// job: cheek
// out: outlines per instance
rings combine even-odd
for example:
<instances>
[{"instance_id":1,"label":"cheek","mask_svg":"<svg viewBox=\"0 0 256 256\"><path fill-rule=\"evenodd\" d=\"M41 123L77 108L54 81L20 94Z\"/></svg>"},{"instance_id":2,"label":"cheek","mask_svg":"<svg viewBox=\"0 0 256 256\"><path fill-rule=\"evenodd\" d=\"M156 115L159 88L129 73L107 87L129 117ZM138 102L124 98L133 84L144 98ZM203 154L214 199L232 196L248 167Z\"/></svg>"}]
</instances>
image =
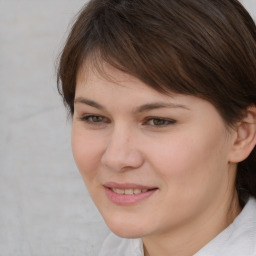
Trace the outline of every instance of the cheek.
<instances>
[{"instance_id":1,"label":"cheek","mask_svg":"<svg viewBox=\"0 0 256 256\"><path fill-rule=\"evenodd\" d=\"M211 183L211 179L218 178L217 172L219 171L224 162L222 145L223 141L219 136L220 143L216 143L218 135L215 137L207 136L197 130L197 132L193 133L178 135L171 137L164 142L160 142L153 147L146 147L151 149L150 153L151 164L157 172L169 186L177 191L177 189L184 190L184 189L191 190L195 189L197 187L203 186L201 182ZM167 140L170 143L166 143Z\"/></svg>"},{"instance_id":2,"label":"cheek","mask_svg":"<svg viewBox=\"0 0 256 256\"><path fill-rule=\"evenodd\" d=\"M151 168L155 173L160 183L160 187L164 195L162 202L163 208L168 208L167 212L176 209L176 215L178 219L187 218L188 216L195 216L203 209L216 197L216 191L219 191L222 195L225 194L227 177L225 177L226 174L225 169L226 167L221 143L216 144L216 138L204 137L201 135L200 141L198 137L184 136L184 133L183 136L175 136L170 139L170 143L159 143L159 147L155 145L155 149L147 153L151 155ZM168 221L168 214L166 221ZM156 210L156 215L158 210Z\"/></svg>"},{"instance_id":3,"label":"cheek","mask_svg":"<svg viewBox=\"0 0 256 256\"><path fill-rule=\"evenodd\" d=\"M184 135L181 136L177 135L178 136L173 136L162 141L158 141L154 146L145 146L148 150L148 155L150 155L151 163L154 167L161 175L172 176L176 176L182 175L191 171L191 168L188 168L189 166L202 161L200 156L203 151L201 147L194 141L190 138L186 139Z\"/></svg>"},{"instance_id":4,"label":"cheek","mask_svg":"<svg viewBox=\"0 0 256 256\"><path fill-rule=\"evenodd\" d=\"M103 145L102 140L96 138L90 134L82 131L81 132L79 128L74 127L73 129L72 127L72 149L75 162L85 182L88 183L87 180L88 181L94 178L97 173L97 170L100 162L102 151L103 153Z\"/></svg>"}]
</instances>

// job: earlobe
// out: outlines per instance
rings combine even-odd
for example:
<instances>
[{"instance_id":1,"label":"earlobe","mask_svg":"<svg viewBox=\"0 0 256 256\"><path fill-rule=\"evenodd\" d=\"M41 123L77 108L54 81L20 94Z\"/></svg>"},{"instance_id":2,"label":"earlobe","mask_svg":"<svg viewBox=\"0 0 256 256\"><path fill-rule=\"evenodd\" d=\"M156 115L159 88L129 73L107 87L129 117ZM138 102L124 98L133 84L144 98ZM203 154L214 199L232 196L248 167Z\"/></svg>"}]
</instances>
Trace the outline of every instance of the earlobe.
<instances>
[{"instance_id":1,"label":"earlobe","mask_svg":"<svg viewBox=\"0 0 256 256\"><path fill-rule=\"evenodd\" d=\"M236 129L236 136L231 150L230 155L229 161L235 163L241 162L242 161L246 159L254 148L256 144L256 106L251 106L247 108L244 118L237 124Z\"/></svg>"}]
</instances>

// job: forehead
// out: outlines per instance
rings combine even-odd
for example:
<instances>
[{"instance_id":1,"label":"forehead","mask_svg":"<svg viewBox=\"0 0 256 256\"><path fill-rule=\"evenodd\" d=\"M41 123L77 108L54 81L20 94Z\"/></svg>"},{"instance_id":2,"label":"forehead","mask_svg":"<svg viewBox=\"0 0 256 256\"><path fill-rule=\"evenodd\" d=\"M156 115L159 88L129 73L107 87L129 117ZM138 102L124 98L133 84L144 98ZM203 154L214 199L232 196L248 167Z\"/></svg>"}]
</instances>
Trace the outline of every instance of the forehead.
<instances>
[{"instance_id":1,"label":"forehead","mask_svg":"<svg viewBox=\"0 0 256 256\"><path fill-rule=\"evenodd\" d=\"M104 67L103 73L91 66L86 65L80 69L80 72L77 78L75 101L84 103L93 102L105 107L104 109L110 108L115 109L115 112L120 111L123 109L144 109L148 110L164 108L168 109L169 108L181 110L193 110L197 112L203 109L207 114L207 108L216 111L212 104L198 97L174 93L165 94L157 91L137 78L114 68L112 66L105 64Z\"/></svg>"},{"instance_id":2,"label":"forehead","mask_svg":"<svg viewBox=\"0 0 256 256\"><path fill-rule=\"evenodd\" d=\"M88 85L95 82L95 81L99 82L100 80L111 83L123 86L125 82L129 81L134 82L139 80L135 77L119 70L101 59L96 57L97 58L88 57L82 64L77 73L77 86L81 83L87 84Z\"/></svg>"},{"instance_id":3,"label":"forehead","mask_svg":"<svg viewBox=\"0 0 256 256\"><path fill-rule=\"evenodd\" d=\"M114 98L120 94L125 93L126 97L132 97L145 94L153 96L164 99L168 99L172 98L175 94L170 92L168 93L160 93L156 90L139 79L131 75L121 71L106 63L102 63L99 65L93 65L89 62L85 62L81 67L79 71L77 76L76 91L76 95L82 93L86 94L101 95L103 96L110 93Z\"/></svg>"}]
</instances>

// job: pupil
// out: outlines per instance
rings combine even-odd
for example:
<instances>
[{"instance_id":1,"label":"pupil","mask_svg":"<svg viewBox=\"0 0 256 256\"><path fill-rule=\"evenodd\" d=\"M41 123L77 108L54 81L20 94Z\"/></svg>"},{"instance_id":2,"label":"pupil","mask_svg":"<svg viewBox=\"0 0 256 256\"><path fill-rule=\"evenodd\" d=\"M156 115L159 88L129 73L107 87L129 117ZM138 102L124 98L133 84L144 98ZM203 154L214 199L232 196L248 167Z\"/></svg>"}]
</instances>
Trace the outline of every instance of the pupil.
<instances>
[{"instance_id":1,"label":"pupil","mask_svg":"<svg viewBox=\"0 0 256 256\"><path fill-rule=\"evenodd\" d=\"M155 119L154 122L155 125L160 125L164 124L164 121L160 119Z\"/></svg>"},{"instance_id":2,"label":"pupil","mask_svg":"<svg viewBox=\"0 0 256 256\"><path fill-rule=\"evenodd\" d=\"M93 119L94 122L98 122L101 121L100 117L96 116L94 116Z\"/></svg>"}]
</instances>

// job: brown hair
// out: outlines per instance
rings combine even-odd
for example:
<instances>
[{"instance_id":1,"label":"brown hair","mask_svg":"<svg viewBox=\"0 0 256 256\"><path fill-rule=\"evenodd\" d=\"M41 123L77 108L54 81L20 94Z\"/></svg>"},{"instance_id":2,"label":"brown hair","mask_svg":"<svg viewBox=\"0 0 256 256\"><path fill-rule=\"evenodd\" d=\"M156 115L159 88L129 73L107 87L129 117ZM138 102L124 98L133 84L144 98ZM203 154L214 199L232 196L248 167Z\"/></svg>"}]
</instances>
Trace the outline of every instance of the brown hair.
<instances>
[{"instance_id":1,"label":"brown hair","mask_svg":"<svg viewBox=\"0 0 256 256\"><path fill-rule=\"evenodd\" d=\"M71 114L74 110L74 100L77 74L84 60L94 60L93 65L100 66L103 61L118 69L136 77L156 90L165 93L173 92L197 96L207 100L215 106L227 124L232 125L243 117L244 110L251 105L256 105L256 28L254 22L248 13L237 0L91 0L81 11L70 33L60 59L58 74L58 89ZM256 152L255 148L250 156L238 165L237 188L241 203L248 199L249 194L256 197Z\"/></svg>"}]
</instances>

